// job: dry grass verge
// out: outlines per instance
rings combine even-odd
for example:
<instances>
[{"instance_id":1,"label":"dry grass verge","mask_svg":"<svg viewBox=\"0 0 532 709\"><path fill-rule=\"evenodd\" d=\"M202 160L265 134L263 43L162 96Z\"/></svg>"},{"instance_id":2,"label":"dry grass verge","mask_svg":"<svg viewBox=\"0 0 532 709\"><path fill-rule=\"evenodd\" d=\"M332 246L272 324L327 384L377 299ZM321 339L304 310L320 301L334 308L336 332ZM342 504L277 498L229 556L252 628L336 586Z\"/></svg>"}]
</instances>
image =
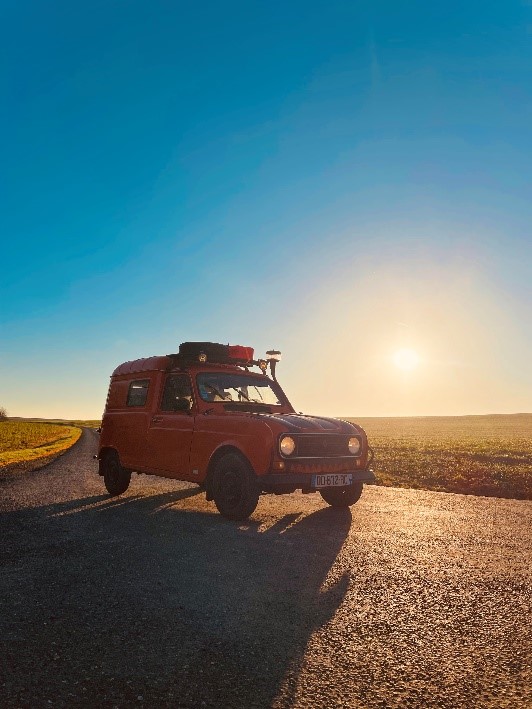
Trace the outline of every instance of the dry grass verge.
<instances>
[{"instance_id":1,"label":"dry grass verge","mask_svg":"<svg viewBox=\"0 0 532 709\"><path fill-rule=\"evenodd\" d=\"M50 462L66 451L79 439L82 431L79 427L40 422L15 420L0 421L0 477L7 477L13 474L36 469Z\"/></svg>"}]
</instances>

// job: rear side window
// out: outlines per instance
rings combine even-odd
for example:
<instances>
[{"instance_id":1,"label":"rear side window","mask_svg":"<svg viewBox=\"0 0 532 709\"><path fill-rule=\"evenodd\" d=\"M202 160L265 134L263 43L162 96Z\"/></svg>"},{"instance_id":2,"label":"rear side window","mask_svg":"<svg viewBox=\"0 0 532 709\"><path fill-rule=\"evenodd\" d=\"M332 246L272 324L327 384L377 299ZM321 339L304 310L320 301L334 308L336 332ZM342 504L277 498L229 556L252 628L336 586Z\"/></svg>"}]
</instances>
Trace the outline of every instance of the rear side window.
<instances>
[{"instance_id":1,"label":"rear side window","mask_svg":"<svg viewBox=\"0 0 532 709\"><path fill-rule=\"evenodd\" d=\"M129 386L127 400L127 406L144 406L146 402L149 383L149 379L137 380L131 382Z\"/></svg>"},{"instance_id":2,"label":"rear side window","mask_svg":"<svg viewBox=\"0 0 532 709\"><path fill-rule=\"evenodd\" d=\"M127 396L129 382L122 380L113 380L110 386L106 408L109 410L120 409L124 407Z\"/></svg>"}]
</instances>

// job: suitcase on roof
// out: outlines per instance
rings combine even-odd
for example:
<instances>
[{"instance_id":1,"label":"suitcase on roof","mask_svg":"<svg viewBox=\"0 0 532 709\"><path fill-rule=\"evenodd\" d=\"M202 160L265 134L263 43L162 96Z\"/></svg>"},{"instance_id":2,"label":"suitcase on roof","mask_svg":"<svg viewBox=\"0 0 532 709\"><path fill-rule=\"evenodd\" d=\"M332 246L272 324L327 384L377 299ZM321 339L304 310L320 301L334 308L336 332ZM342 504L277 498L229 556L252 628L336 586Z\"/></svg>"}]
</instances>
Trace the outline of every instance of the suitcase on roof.
<instances>
[{"instance_id":1,"label":"suitcase on roof","mask_svg":"<svg viewBox=\"0 0 532 709\"><path fill-rule=\"evenodd\" d=\"M204 353L207 357L207 361L210 362L227 363L229 360L229 346L217 343L207 342L185 342L180 344L179 349L179 355L186 359L198 360L200 353Z\"/></svg>"},{"instance_id":2,"label":"suitcase on roof","mask_svg":"<svg viewBox=\"0 0 532 709\"><path fill-rule=\"evenodd\" d=\"M252 362L254 354L254 348L238 345L228 345L228 355L230 359L242 362Z\"/></svg>"}]
</instances>

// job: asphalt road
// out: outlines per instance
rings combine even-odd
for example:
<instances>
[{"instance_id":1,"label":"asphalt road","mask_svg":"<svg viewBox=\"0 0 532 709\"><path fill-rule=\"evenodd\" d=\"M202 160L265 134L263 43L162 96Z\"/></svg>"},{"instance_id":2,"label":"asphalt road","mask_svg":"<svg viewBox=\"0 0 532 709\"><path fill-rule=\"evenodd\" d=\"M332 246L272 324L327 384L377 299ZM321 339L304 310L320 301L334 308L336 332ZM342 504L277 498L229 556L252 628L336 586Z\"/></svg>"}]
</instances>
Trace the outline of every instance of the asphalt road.
<instances>
[{"instance_id":1,"label":"asphalt road","mask_svg":"<svg viewBox=\"0 0 532 709\"><path fill-rule=\"evenodd\" d=\"M359 503L348 510L329 509L318 495L264 496L248 524L225 521L194 485L136 475L126 495L109 499L92 460L97 434L87 430L74 448L47 468L0 482L0 706L7 707L336 707L532 707L531 578L532 503L367 486Z\"/></svg>"}]
</instances>

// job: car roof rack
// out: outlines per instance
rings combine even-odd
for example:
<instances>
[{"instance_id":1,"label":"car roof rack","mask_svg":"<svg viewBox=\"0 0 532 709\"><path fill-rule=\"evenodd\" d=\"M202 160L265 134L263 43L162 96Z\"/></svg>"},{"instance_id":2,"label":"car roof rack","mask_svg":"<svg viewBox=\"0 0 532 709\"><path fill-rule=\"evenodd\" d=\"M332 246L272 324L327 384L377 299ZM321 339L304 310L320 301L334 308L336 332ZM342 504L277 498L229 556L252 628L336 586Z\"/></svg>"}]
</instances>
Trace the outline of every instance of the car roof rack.
<instances>
[{"instance_id":1,"label":"car roof rack","mask_svg":"<svg viewBox=\"0 0 532 709\"><path fill-rule=\"evenodd\" d=\"M254 359L254 351L253 347L206 342L185 342L180 344L178 353L168 355L176 364L189 365L193 363L206 364L232 365L247 368L251 366L257 366L265 375L269 363L272 376L275 380L275 369L277 361L281 359L281 353L276 350L268 350L266 358Z\"/></svg>"}]
</instances>

